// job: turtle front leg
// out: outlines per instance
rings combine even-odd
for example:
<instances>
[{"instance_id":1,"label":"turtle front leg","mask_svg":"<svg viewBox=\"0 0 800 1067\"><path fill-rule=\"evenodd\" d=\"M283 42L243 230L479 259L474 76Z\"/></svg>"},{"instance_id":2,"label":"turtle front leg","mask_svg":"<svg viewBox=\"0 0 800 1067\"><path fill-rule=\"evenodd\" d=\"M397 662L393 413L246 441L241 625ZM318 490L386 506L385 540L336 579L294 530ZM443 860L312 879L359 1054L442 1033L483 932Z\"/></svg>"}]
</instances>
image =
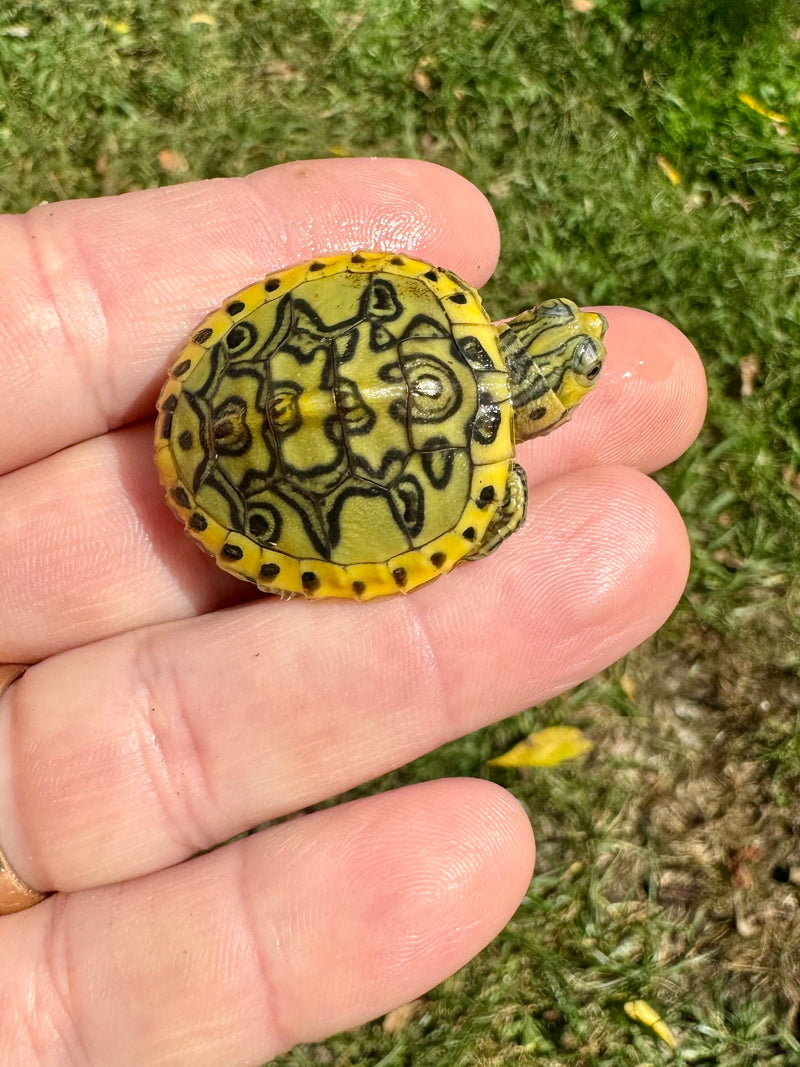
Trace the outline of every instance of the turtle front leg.
<instances>
[{"instance_id":1,"label":"turtle front leg","mask_svg":"<svg viewBox=\"0 0 800 1067\"><path fill-rule=\"evenodd\" d=\"M501 543L517 529L524 520L527 508L527 481L524 468L516 462L511 462L505 497L489 524L482 540L465 558L471 560L484 558L494 551Z\"/></svg>"}]
</instances>

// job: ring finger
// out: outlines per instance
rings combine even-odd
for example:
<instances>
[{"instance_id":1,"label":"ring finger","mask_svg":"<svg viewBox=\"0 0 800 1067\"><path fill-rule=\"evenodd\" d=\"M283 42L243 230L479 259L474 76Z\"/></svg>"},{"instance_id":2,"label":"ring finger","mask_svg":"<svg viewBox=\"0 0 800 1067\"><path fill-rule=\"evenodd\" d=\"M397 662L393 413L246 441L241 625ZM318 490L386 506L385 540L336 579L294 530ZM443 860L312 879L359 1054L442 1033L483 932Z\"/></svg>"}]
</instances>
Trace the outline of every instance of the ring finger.
<instances>
[{"instance_id":1,"label":"ring finger","mask_svg":"<svg viewBox=\"0 0 800 1067\"><path fill-rule=\"evenodd\" d=\"M273 611L256 602L193 619L145 628L60 654L30 669L4 696L0 719L0 823L8 858L26 881L40 889L74 889L119 880L176 862L265 819L291 812L367 780L472 729L551 695L611 663L650 634L669 614L683 587L689 560L685 532L674 508L655 483L629 468L599 467L565 476L532 488L529 521L500 551L404 598L366 604L279 602Z\"/></svg>"}]
</instances>

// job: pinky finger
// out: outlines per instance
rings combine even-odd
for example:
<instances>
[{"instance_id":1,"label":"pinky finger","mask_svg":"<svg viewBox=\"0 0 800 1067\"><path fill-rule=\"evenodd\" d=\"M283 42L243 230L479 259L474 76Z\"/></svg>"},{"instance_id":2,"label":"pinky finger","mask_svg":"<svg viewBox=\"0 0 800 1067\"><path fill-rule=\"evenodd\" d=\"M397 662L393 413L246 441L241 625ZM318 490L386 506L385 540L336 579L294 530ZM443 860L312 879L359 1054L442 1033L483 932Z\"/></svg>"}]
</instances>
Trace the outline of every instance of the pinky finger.
<instances>
[{"instance_id":1,"label":"pinky finger","mask_svg":"<svg viewBox=\"0 0 800 1067\"><path fill-rule=\"evenodd\" d=\"M506 923L527 888L533 861L533 840L527 818L511 796L490 783L473 780L446 780L409 787L301 817L174 868L103 890L54 897L25 913L5 918L0 929L0 953L18 962L0 989L0 1045L18 1049L16 1063L66 1063L89 1067L190 1063L195 1067L252 1067L302 1041L313 1041L372 1018L426 991L476 954Z\"/></svg>"}]
</instances>

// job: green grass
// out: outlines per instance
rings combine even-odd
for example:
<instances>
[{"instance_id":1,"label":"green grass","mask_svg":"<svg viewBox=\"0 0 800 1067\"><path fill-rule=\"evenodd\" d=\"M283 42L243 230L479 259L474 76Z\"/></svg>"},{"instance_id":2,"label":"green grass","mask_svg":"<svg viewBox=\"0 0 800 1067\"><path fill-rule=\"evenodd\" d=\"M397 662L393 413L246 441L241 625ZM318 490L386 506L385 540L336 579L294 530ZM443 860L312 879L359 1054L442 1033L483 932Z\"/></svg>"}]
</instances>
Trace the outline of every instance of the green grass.
<instances>
[{"instance_id":1,"label":"green grass","mask_svg":"<svg viewBox=\"0 0 800 1067\"><path fill-rule=\"evenodd\" d=\"M428 158L458 170L488 192L501 222L504 256L486 294L494 307L511 309L557 290L585 302L632 303L668 316L695 341L707 366L711 400L706 428L691 452L659 477L688 520L695 562L685 600L660 634L626 661L567 696L440 750L378 783L377 789L442 774L490 774L485 761L532 729L560 721L585 727L597 745L583 765L536 773L490 772L528 806L538 835L539 873L512 924L477 960L425 997L406 1027L391 1033L379 1022L283 1057L284 1065L520 1064L601 1067L672 1063L788 1067L799 1064L800 822L800 359L800 13L791 1L596 0L588 13L554 0L408 2L403 16L390 0L157 3L122 1L112 7L79 0L62 10L50 3L5 6L0 21L0 195L6 210L22 210L44 199L100 195L193 178L240 173L289 159L320 155L395 154ZM674 1055L621 1010L634 997L657 1007L681 1040ZM185 158L185 171L170 176L158 164L164 148ZM742 359L758 359L752 395L742 395ZM778 124L741 103L741 92L787 118ZM673 186L657 163L661 155L681 176ZM213 16L213 25L188 21L196 11Z\"/></svg>"}]
</instances>

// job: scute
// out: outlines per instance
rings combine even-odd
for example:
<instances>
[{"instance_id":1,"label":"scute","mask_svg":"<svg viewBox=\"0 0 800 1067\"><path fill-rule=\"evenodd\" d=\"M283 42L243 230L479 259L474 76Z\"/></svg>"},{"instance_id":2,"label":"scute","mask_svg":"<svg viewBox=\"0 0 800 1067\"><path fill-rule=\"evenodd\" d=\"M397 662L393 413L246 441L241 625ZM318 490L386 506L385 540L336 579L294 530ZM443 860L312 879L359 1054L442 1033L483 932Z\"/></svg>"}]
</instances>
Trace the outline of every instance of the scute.
<instances>
[{"instance_id":1,"label":"scute","mask_svg":"<svg viewBox=\"0 0 800 1067\"><path fill-rule=\"evenodd\" d=\"M364 599L411 589L453 568L481 539L504 494L513 447L508 379L494 329L475 292L449 272L399 254L357 252L317 259L272 275L232 296L200 325L176 358L160 399L156 435L156 461L169 503L190 534L228 571L271 592Z\"/></svg>"}]
</instances>

